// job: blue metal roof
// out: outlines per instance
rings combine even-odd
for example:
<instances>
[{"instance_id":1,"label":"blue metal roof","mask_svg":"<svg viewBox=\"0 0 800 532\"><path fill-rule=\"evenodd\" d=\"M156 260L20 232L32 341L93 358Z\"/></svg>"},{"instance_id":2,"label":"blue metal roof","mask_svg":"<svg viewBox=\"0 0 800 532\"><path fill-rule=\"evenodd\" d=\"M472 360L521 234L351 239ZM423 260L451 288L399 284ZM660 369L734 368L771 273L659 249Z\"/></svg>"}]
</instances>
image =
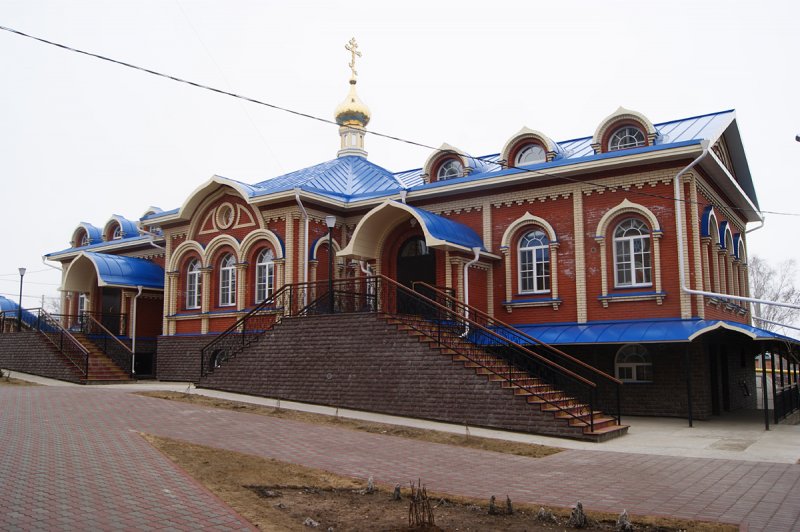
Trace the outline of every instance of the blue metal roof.
<instances>
[{"instance_id":1,"label":"blue metal roof","mask_svg":"<svg viewBox=\"0 0 800 532\"><path fill-rule=\"evenodd\" d=\"M416 213L418 218L432 236L438 239L471 249L476 247L486 251L481 238L474 230L463 224L423 209L414 207L396 202L391 202L399 205L403 205Z\"/></svg>"},{"instance_id":2,"label":"blue metal roof","mask_svg":"<svg viewBox=\"0 0 800 532\"><path fill-rule=\"evenodd\" d=\"M101 285L106 285L132 287L143 286L144 288L163 289L164 283L164 270L156 264L144 259L90 252L86 252L82 254L94 263Z\"/></svg>"},{"instance_id":3,"label":"blue metal roof","mask_svg":"<svg viewBox=\"0 0 800 532\"><path fill-rule=\"evenodd\" d=\"M138 227L136 223L123 217L119 215L113 215L112 218L118 222L121 228L122 238L129 238L134 237L139 235Z\"/></svg>"},{"instance_id":4,"label":"blue metal roof","mask_svg":"<svg viewBox=\"0 0 800 532\"><path fill-rule=\"evenodd\" d=\"M102 242L102 233L101 229L93 225L86 222L81 222L79 225L83 227L87 234L89 244L93 244L97 243Z\"/></svg>"},{"instance_id":5,"label":"blue metal roof","mask_svg":"<svg viewBox=\"0 0 800 532\"><path fill-rule=\"evenodd\" d=\"M305 191L331 196L347 201L367 196L387 195L399 192L403 187L392 173L362 157L354 156L345 156L264 181L251 186L254 197L299 188Z\"/></svg>"},{"instance_id":6,"label":"blue metal roof","mask_svg":"<svg viewBox=\"0 0 800 532\"><path fill-rule=\"evenodd\" d=\"M523 171L517 168L505 169L499 163L500 153L479 157L465 156L471 172L468 176L426 184L422 176L423 169L419 168L393 173L359 156L345 156L250 185L226 178L252 198L292 190L296 188L346 202L393 195L404 189L420 190L519 173ZM611 152L595 154L592 145L592 136L556 142L556 158L552 161L526 165L525 170L542 170L579 163L627 156L698 144L703 140L716 141L736 117L733 110L724 111L655 124L657 135L654 145ZM179 212L175 209L145 216L143 220L157 219ZM755 195L750 182L745 179L741 184L750 198L755 202Z\"/></svg>"},{"instance_id":7,"label":"blue metal roof","mask_svg":"<svg viewBox=\"0 0 800 532\"><path fill-rule=\"evenodd\" d=\"M82 247L76 247L68 248L58 251L46 254L45 257L50 257L55 255L59 255L72 252L85 251L93 251L110 247L112 247L121 243L131 243L140 242L145 243L151 241L150 237L146 235L141 235L139 236L108 241L101 241L97 243Z\"/></svg>"},{"instance_id":8,"label":"blue metal roof","mask_svg":"<svg viewBox=\"0 0 800 532\"><path fill-rule=\"evenodd\" d=\"M734 110L728 110L653 125L658 135L653 146L595 154L592 145L592 136L558 142L557 149L558 154L554 160L525 166L526 169L538 169L551 168L581 162L631 155L687 145L697 144L702 140L716 140L730 123L734 116ZM477 158L485 162L483 169L476 169L469 176L423 185L422 169L404 171L395 175L405 183L421 189L451 184L455 181L467 182L490 177L502 174L503 168L498 164L499 154L493 154ZM505 170L507 173L519 173L519 169Z\"/></svg>"},{"instance_id":9,"label":"blue metal roof","mask_svg":"<svg viewBox=\"0 0 800 532\"><path fill-rule=\"evenodd\" d=\"M8 318L12 313L15 317L20 305L16 302L8 299L3 296L0 296L0 313L5 313ZM37 316L29 311L23 308L22 312L23 322L29 324L35 321Z\"/></svg>"},{"instance_id":10,"label":"blue metal roof","mask_svg":"<svg viewBox=\"0 0 800 532\"><path fill-rule=\"evenodd\" d=\"M745 324L721 320L689 319L662 319L658 320L602 321L579 324L575 323L543 324L515 326L520 330L544 343L553 345L644 343L688 342L706 333L719 329L726 329L744 334L755 340L779 340L800 343L795 339Z\"/></svg>"}]
</instances>

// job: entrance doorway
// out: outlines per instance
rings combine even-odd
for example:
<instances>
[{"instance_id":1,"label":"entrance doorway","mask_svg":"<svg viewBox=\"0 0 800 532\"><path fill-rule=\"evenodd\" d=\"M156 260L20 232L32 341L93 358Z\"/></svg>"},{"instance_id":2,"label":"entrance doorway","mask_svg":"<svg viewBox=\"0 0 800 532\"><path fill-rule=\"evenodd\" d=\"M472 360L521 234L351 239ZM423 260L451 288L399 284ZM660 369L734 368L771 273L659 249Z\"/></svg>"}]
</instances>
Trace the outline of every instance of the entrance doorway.
<instances>
[{"instance_id":1,"label":"entrance doorway","mask_svg":"<svg viewBox=\"0 0 800 532\"><path fill-rule=\"evenodd\" d=\"M397 282L413 290L413 283L419 281L435 286L436 280L436 258L435 251L428 248L422 236L416 236L407 240L400 248L397 259ZM419 313L426 314L434 310L429 308L427 313L422 309L416 308L411 299L407 294L399 293L397 302L399 313ZM423 295L430 297L434 294L426 293L425 288L421 287L417 290Z\"/></svg>"},{"instance_id":2,"label":"entrance doorway","mask_svg":"<svg viewBox=\"0 0 800 532\"><path fill-rule=\"evenodd\" d=\"M112 288L104 287L102 295L102 311L101 322L113 335L120 335L121 296L121 290L117 288Z\"/></svg>"}]
</instances>

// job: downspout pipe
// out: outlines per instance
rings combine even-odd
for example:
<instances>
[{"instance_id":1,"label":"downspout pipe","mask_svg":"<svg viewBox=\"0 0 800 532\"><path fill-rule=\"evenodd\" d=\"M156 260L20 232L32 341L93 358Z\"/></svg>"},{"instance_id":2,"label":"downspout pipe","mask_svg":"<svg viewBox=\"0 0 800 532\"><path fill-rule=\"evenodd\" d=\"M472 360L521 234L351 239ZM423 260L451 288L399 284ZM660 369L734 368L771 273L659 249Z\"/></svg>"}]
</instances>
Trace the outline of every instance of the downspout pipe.
<instances>
[{"instance_id":1,"label":"downspout pipe","mask_svg":"<svg viewBox=\"0 0 800 532\"><path fill-rule=\"evenodd\" d=\"M303 244L305 248L301 254L303 265L303 283L308 283L308 248L309 220L307 211L300 197L300 188L294 188L295 198L298 205L302 212L304 223ZM306 303L306 290L303 291L304 307Z\"/></svg>"},{"instance_id":2,"label":"downspout pipe","mask_svg":"<svg viewBox=\"0 0 800 532\"><path fill-rule=\"evenodd\" d=\"M768 300L754 298L699 290L694 290L688 287L685 280L686 275L684 261L684 244L683 203L680 198L681 186L681 179L684 174L698 164L709 153L709 142L704 139L701 143L703 151L697 158L679 172L674 176L674 196L675 214L677 226L678 262L680 289L686 294L721 298L731 300L765 304L796 309L800 309L800 305L796 305Z\"/></svg>"},{"instance_id":3,"label":"downspout pipe","mask_svg":"<svg viewBox=\"0 0 800 532\"><path fill-rule=\"evenodd\" d=\"M465 264L463 268L464 298L464 303L465 307L464 314L465 320L469 319L469 268L479 261L481 248L479 247L472 247L474 258ZM467 335L469 331L469 324L465 321L465 330L462 337Z\"/></svg>"},{"instance_id":4,"label":"downspout pipe","mask_svg":"<svg viewBox=\"0 0 800 532\"><path fill-rule=\"evenodd\" d=\"M137 302L138 298L142 295L143 287L140 285L137 286L138 294L133 298L132 321L132 329L131 333L132 341L132 362L131 373L135 375L136 339L137 310Z\"/></svg>"}]
</instances>

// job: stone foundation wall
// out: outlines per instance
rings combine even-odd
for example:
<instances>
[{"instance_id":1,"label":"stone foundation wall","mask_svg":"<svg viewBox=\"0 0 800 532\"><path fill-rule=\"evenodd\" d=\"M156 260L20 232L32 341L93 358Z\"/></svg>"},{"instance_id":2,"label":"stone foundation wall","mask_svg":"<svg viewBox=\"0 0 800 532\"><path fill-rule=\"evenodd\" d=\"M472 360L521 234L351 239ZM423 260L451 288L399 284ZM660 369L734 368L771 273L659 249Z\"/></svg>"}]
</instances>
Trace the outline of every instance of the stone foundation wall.
<instances>
[{"instance_id":1,"label":"stone foundation wall","mask_svg":"<svg viewBox=\"0 0 800 532\"><path fill-rule=\"evenodd\" d=\"M211 336L198 336L161 336L157 338L156 371L156 377L163 381L184 381L197 382L200 378L200 350L215 337Z\"/></svg>"},{"instance_id":2,"label":"stone foundation wall","mask_svg":"<svg viewBox=\"0 0 800 532\"><path fill-rule=\"evenodd\" d=\"M72 382L81 382L81 373L78 368L56 349L41 333L33 331L24 331L20 332L11 332L0 334L0 367L11 370Z\"/></svg>"},{"instance_id":3,"label":"stone foundation wall","mask_svg":"<svg viewBox=\"0 0 800 532\"><path fill-rule=\"evenodd\" d=\"M575 438L582 437L582 430L571 427L563 420L554 420L552 413L544 413L521 397L467 368L373 315L354 314L285 320L252 347L213 372L199 384L204 387L248 394L456 423ZM159 344L159 359L163 361L165 344Z\"/></svg>"}]
</instances>

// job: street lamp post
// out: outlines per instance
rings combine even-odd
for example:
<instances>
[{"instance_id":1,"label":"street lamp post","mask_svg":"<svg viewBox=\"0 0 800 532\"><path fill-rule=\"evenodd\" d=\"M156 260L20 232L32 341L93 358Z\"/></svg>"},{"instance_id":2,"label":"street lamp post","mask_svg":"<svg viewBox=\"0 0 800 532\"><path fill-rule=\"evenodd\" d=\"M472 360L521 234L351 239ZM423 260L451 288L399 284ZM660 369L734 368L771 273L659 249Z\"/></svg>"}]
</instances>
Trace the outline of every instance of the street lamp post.
<instances>
[{"instance_id":1,"label":"street lamp post","mask_svg":"<svg viewBox=\"0 0 800 532\"><path fill-rule=\"evenodd\" d=\"M325 219L326 224L328 228L329 259L328 285L329 303L329 313L333 314L334 312L333 274L333 257L332 234L333 229L336 223L336 217L332 215L328 215Z\"/></svg>"},{"instance_id":2,"label":"street lamp post","mask_svg":"<svg viewBox=\"0 0 800 532\"><path fill-rule=\"evenodd\" d=\"M23 267L18 268L20 279L20 290L19 294L18 317L18 322L17 331L19 332L21 331L22 317L22 306L23 284L23 280L26 270L27 269Z\"/></svg>"}]
</instances>

